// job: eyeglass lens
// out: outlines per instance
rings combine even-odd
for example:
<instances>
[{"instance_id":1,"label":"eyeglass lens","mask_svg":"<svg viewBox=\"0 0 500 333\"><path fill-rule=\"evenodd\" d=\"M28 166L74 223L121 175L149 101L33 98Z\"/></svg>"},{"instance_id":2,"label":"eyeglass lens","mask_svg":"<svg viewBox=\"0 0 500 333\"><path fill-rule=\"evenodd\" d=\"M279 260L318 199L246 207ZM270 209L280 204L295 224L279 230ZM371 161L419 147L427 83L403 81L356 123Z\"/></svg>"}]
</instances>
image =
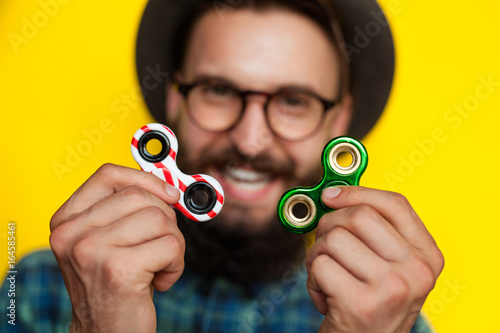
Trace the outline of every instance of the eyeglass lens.
<instances>
[{"instance_id":1,"label":"eyeglass lens","mask_svg":"<svg viewBox=\"0 0 500 333\"><path fill-rule=\"evenodd\" d=\"M296 140L306 136L313 132L321 122L324 109L321 101L311 94L293 91L284 91L271 96L267 104L267 117L270 128L276 135L289 140ZM245 102L243 94L230 86L221 83L205 82L194 86L190 92L187 99L189 112L196 122L206 130L211 131L224 131L235 125L244 109Z\"/></svg>"}]
</instances>

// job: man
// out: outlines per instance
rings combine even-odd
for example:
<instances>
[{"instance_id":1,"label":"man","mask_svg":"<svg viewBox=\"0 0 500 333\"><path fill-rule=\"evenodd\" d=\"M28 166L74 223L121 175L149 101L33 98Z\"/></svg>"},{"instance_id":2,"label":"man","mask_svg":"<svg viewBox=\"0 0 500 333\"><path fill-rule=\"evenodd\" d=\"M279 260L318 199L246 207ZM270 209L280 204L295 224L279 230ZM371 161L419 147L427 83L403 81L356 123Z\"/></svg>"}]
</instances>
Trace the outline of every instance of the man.
<instances>
[{"instance_id":1,"label":"man","mask_svg":"<svg viewBox=\"0 0 500 333\"><path fill-rule=\"evenodd\" d=\"M68 325L72 332L320 332L409 332L428 331L418 314L443 267L443 258L434 241L406 199L399 194L359 187L336 187L323 191L322 198L325 205L336 210L321 218L314 242L305 256L308 236L289 234L276 221L276 205L281 194L293 185L312 185L322 177L319 160L323 147L331 138L348 133L353 115L355 125L362 113L354 115L349 66L339 28L330 5L312 1L252 0L221 12L212 1L152 2L144 17L162 19L153 4L179 16L177 29L169 32L173 36L172 75L166 90L166 110L162 119L176 132L180 143L178 164L185 173L208 173L220 181L226 193L226 204L219 216L206 223L190 222L169 207L179 201L179 191L151 174L115 165L105 165L89 178L52 217L50 243L60 269L69 298L65 294L59 270L47 253L25 259L25 288L38 279L47 281L46 290L26 292L31 304L21 304L19 322L26 330L57 331ZM138 62L142 62L150 50L141 50L142 29L139 35ZM299 114L279 113L282 109L293 110L299 106L308 110ZM151 105L154 92L145 89L145 98ZM300 117L302 125L294 126L294 117Z\"/></svg>"}]
</instances>

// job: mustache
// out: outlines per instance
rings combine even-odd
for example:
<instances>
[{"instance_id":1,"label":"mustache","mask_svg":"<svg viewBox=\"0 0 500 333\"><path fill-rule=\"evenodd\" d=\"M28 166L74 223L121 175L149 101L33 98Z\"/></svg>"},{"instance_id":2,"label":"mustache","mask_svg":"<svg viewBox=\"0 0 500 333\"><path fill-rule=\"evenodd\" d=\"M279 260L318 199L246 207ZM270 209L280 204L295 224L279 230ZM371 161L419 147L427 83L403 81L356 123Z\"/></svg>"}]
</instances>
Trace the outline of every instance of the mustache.
<instances>
[{"instance_id":1,"label":"mustache","mask_svg":"<svg viewBox=\"0 0 500 333\"><path fill-rule=\"evenodd\" d=\"M185 161L182 157L178 162L182 168L190 173L194 173L212 166L222 174L241 167L249 167L258 172L267 173L273 176L279 176L285 179L292 179L294 176L295 162L291 160L282 161L275 158L265 152L253 157L250 157L242 153L235 147L231 146L223 150L213 151L207 151L195 161Z\"/></svg>"}]
</instances>

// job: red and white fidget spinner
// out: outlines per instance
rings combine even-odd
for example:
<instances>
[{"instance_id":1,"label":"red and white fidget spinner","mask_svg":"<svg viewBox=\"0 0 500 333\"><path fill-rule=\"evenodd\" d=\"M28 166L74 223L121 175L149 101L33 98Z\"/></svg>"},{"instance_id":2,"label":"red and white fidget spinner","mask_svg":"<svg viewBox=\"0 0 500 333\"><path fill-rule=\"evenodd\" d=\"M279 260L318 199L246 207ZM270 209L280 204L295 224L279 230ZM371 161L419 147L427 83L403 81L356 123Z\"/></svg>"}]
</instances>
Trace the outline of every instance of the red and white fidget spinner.
<instances>
[{"instance_id":1,"label":"red and white fidget spinner","mask_svg":"<svg viewBox=\"0 0 500 333\"><path fill-rule=\"evenodd\" d=\"M219 182L210 176L201 174L193 175L186 175L179 170L176 163L176 157L178 149L178 142L175 135L171 129L164 125L156 123L152 123L140 128L134 135L131 146L132 154L135 160L144 171L149 172L179 189L181 196L179 201L172 206L180 211L188 218L195 221L206 221L211 219L217 215L221 210L224 202L224 192ZM158 140L161 144L161 151L156 154L151 154L147 149L147 144L152 140Z\"/></svg>"}]
</instances>

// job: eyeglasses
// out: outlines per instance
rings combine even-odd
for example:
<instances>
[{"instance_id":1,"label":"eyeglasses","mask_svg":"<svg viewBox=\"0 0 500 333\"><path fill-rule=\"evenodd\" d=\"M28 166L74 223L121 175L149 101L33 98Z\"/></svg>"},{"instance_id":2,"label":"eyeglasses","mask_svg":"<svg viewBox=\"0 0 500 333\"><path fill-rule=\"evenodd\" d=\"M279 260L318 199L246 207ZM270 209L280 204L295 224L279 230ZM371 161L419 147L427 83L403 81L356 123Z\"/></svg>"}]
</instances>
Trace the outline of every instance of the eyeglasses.
<instances>
[{"instance_id":1,"label":"eyeglasses","mask_svg":"<svg viewBox=\"0 0 500 333\"><path fill-rule=\"evenodd\" d=\"M217 79L205 79L189 84L174 82L179 92L185 97L188 115L202 129L212 132L220 132L227 131L234 127L242 117L247 101L247 95L261 95L266 97L264 108L266 115L268 126L275 135L283 139L293 141L303 140L314 133L320 127L326 112L334 107L339 102L335 100L326 100L311 92L300 88L284 88L272 93L256 91L242 91L230 83Z\"/></svg>"}]
</instances>

